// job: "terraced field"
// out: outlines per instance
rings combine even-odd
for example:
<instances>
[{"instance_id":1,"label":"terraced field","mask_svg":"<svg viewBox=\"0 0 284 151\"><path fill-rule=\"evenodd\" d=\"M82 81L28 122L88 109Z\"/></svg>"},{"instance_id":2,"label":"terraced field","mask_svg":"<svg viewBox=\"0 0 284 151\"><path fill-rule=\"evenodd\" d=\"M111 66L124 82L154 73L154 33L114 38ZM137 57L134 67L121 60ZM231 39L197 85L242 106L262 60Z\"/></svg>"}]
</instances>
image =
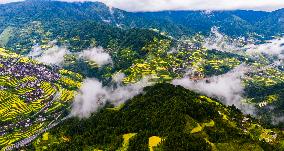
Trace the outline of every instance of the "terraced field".
<instances>
[{"instance_id":1,"label":"terraced field","mask_svg":"<svg viewBox=\"0 0 284 151\"><path fill-rule=\"evenodd\" d=\"M134 83L138 81L143 77L151 75L156 82L169 81L175 78L184 76L184 74L190 74L191 77L195 79L199 79L207 77L213 75L219 75L227 72L232 69L241 64L242 61L246 61L245 57L242 56L223 53L216 51L209 50L204 47L200 46L194 46L186 42L180 42L174 50L170 44L170 40L160 40L154 39L153 42L143 48L143 52L144 51L148 52L146 59L139 59L135 60L133 65L129 68L124 71L128 76L122 81L127 84L130 83Z\"/></svg>"},{"instance_id":2,"label":"terraced field","mask_svg":"<svg viewBox=\"0 0 284 151\"><path fill-rule=\"evenodd\" d=\"M283 63L275 63L275 58L262 54L258 54L257 57L248 55L244 52L240 52L237 54L207 49L201 45L195 45L194 42L180 41L173 50L170 40L159 40L155 39L143 48L143 51L148 53L144 59L136 59L130 68L120 71L126 74L126 76L123 80L124 84L134 83L147 76L151 76L153 81L160 83L165 82L169 82L173 79L182 77L186 75L191 79L196 81L216 75L220 75L225 73L242 64L243 64L249 68L248 72L242 77L243 86L245 87L244 101L250 102L259 108L264 108L263 112L270 106L274 107L276 106L280 109L275 111L276 114L283 114L283 109L279 106L283 106L284 88L284 80Z\"/></svg>"},{"instance_id":3,"label":"terraced field","mask_svg":"<svg viewBox=\"0 0 284 151\"><path fill-rule=\"evenodd\" d=\"M242 114L241 111L232 106L230 107L224 105L217 100L192 92L181 87L163 83L153 86L145 88L145 94L136 96L119 109L111 110L109 108L103 109L85 120L80 120L76 118L71 118L65 121L59 126L42 135L36 139L30 147L40 150L46 149L49 150L66 150L75 148L79 150L176 150L177 147L182 150L191 150L193 146L195 150L228 150L226 149L243 151L250 150L256 151L269 150L278 150L272 147L279 146L279 150L283 150L283 134L281 130L272 128L265 127L251 116Z\"/></svg>"},{"instance_id":4,"label":"terraced field","mask_svg":"<svg viewBox=\"0 0 284 151\"><path fill-rule=\"evenodd\" d=\"M0 147L11 149L28 143L40 133L45 132L66 117L70 108L70 104L76 94L76 90L80 87L83 77L76 73L56 67L47 66L30 59L2 49L0 49L0 116L1 123L0 136ZM261 108L274 103L281 103L281 96L279 92L275 92L275 86L279 91L283 90L284 74L280 67L271 66L272 61L262 56L254 60L246 55L227 53L214 50L209 50L201 46L196 46L184 41L177 43L176 49L172 48L171 40L161 40L155 39L140 50L147 53L144 58L135 58L131 67L116 72L125 73L126 77L122 80L124 84L135 83L145 77L150 76L154 82L160 83L165 82L169 82L173 79L182 77L186 75L193 80L200 80L215 75L221 75L242 64L245 64L251 68L253 72L248 72L243 78L243 83L246 88L246 98L252 103ZM213 122L203 123L194 128L193 133L200 131L205 127L210 127L214 121ZM111 77L114 73L106 71L104 77ZM123 56L131 56L131 51L125 51ZM68 138L62 137L62 141L68 141ZM112 68L111 66L106 66L105 69Z\"/></svg>"},{"instance_id":5,"label":"terraced field","mask_svg":"<svg viewBox=\"0 0 284 151\"><path fill-rule=\"evenodd\" d=\"M257 107L262 108L266 108L270 106L272 106L277 107L273 109L276 114L283 114L283 111L280 106L282 106L283 102L283 93L282 93L284 89L284 73L281 67L283 67L283 64L279 63L275 63L274 61L270 61L266 58L262 56L256 61L250 64L251 68L250 72L246 73L244 77L243 78L243 82L246 87L245 89L246 93L246 97L247 97L249 102L254 103L255 103ZM276 109L277 108L281 109L280 110Z\"/></svg>"},{"instance_id":6,"label":"terraced field","mask_svg":"<svg viewBox=\"0 0 284 151\"><path fill-rule=\"evenodd\" d=\"M29 138L36 136L39 132L43 132L53 124L58 122L68 114L68 108L76 92L75 90L79 87L82 80L82 76L73 72L55 67L46 66L37 62L0 48L0 148L13 148L13 146L22 145L29 142Z\"/></svg>"}]
</instances>

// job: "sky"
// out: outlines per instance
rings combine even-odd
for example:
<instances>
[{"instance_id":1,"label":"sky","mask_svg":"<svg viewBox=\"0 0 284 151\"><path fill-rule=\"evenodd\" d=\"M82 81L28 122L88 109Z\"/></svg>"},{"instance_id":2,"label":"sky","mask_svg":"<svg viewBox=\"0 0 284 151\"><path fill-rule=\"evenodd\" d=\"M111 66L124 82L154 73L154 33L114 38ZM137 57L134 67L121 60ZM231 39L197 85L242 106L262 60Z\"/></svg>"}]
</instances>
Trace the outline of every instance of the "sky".
<instances>
[{"instance_id":1,"label":"sky","mask_svg":"<svg viewBox=\"0 0 284 151\"><path fill-rule=\"evenodd\" d=\"M12 2L23 1L21 0L0 0L0 4L3 4Z\"/></svg>"},{"instance_id":2,"label":"sky","mask_svg":"<svg viewBox=\"0 0 284 151\"><path fill-rule=\"evenodd\" d=\"M150 11L173 10L236 10L234 9L254 10L273 11L284 7L284 0L88 0L89 1L99 1L104 3L109 6L119 8L128 11L136 12L137 11ZM21 0L0 0L0 3L5 3L17 1ZM78 1L82 2L87 0L62 0L61 1L75 2L74 1L78 2Z\"/></svg>"}]
</instances>

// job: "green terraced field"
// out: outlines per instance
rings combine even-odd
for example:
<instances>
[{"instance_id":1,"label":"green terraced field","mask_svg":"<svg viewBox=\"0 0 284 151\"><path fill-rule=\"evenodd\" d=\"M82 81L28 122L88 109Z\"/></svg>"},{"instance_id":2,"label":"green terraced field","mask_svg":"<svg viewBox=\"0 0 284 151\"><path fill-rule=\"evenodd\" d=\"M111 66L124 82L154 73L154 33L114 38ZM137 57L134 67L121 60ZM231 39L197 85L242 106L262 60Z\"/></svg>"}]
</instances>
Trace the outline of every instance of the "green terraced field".
<instances>
[{"instance_id":1,"label":"green terraced field","mask_svg":"<svg viewBox=\"0 0 284 151\"><path fill-rule=\"evenodd\" d=\"M242 78L243 85L245 88L244 100L253 104L258 108L264 108L264 112L259 115L263 116L265 113L265 107L270 105L274 106L278 106L278 109L273 113L278 114L284 113L280 106L282 106L284 94L283 95L284 76L284 72L278 67L282 65L276 65L273 58L260 54L256 57L250 56L243 52L239 52L239 54L228 53L215 50L209 50L204 47L193 47L191 42L183 41L180 42L173 48L170 40L162 40L154 39L152 42L145 46L142 50L148 53L143 59L135 59L130 67L124 70L118 71L125 73L126 77L122 80L125 84L134 83L145 77L151 77L151 80L160 83L165 82L169 82L173 79L182 77L186 75L193 80L199 80L213 76L223 74L242 64L246 65L250 69Z\"/></svg>"},{"instance_id":2,"label":"green terraced field","mask_svg":"<svg viewBox=\"0 0 284 151\"><path fill-rule=\"evenodd\" d=\"M0 78L0 92L1 96L6 96L0 98L0 120L2 120L0 134L1 134L0 143L2 147L24 144L21 140L28 138L32 138L39 133L43 132L53 124L55 124L68 115L68 111L78 88L79 88L83 79L81 75L68 70L62 69L55 67L46 66L28 58L20 56L14 53L1 49L0 54L1 57L0 68L1 73ZM227 53L214 50L209 50L203 46L194 47L191 42L183 41L176 42L173 50L172 40L154 38L153 41L144 46L141 51L146 53L145 57L139 58L132 57L136 54L130 49L122 50L119 55L127 59L132 58L133 62L131 66L117 71L110 65L101 68L103 75L98 79L108 78L118 72L123 73L127 76L123 80L124 84L136 83L143 78L150 76L151 80L158 83L169 82L173 79L182 77L186 75L193 80L200 80L215 75L220 75L230 71L241 64L245 64L255 71L247 73L242 79L247 91L246 98L250 102L261 108L271 104L281 102L281 95L271 92L267 93L258 92L262 94L258 96L249 94L255 91L257 87L267 88L269 89L284 83L284 75L283 71L270 65L272 61L261 55L256 60L247 55ZM204 126L204 124L196 128L197 131ZM76 63L78 60L71 58L72 61ZM40 45L43 49L47 49L44 45ZM91 68L98 69L97 65ZM66 56L66 60L71 59Z\"/></svg>"},{"instance_id":3,"label":"green terraced field","mask_svg":"<svg viewBox=\"0 0 284 151\"><path fill-rule=\"evenodd\" d=\"M192 78L198 79L206 77L212 75L219 75L227 72L232 69L241 64L241 60L244 60L244 57L236 55L237 56L230 56L225 54L221 59L217 53L219 52L209 50L203 47L192 48L191 45L185 42L180 42L176 49L172 50L171 41L169 40L162 40L154 39L153 42L145 46L142 50L148 53L145 59L136 59L131 67L123 71L127 74L127 77L122 81L126 84L130 83L134 83L138 81L142 78L147 76L151 76L157 82L169 81L175 78L184 76L184 74L190 70L192 73Z\"/></svg>"},{"instance_id":4,"label":"green terraced field","mask_svg":"<svg viewBox=\"0 0 284 151\"><path fill-rule=\"evenodd\" d=\"M50 67L44 65L29 59L10 52L0 48L0 116L0 147L3 148L11 146L14 144L24 144L22 140L27 139L35 135L49 127L53 123L57 122L67 115L68 108L70 105L76 93L76 89L78 89L82 80L82 76L67 70Z\"/></svg>"},{"instance_id":5,"label":"green terraced field","mask_svg":"<svg viewBox=\"0 0 284 151\"><path fill-rule=\"evenodd\" d=\"M239 110L234 107L229 107L224 105L217 100L192 92L181 87L163 83L145 88L145 93L137 96L127 102L118 109L104 108L87 119L81 120L77 118L71 118L63 122L63 124L38 137L29 147L38 150L66 150L70 149L85 150L146 150L149 148L151 150L176 150L177 147L183 150L191 150L193 146L198 150L227 150L225 149L246 151L249 150L257 151L266 150L283 150L283 134L281 130L269 128L265 127L249 115L245 115ZM206 146L210 149L200 149ZM191 145L186 144L191 143Z\"/></svg>"}]
</instances>

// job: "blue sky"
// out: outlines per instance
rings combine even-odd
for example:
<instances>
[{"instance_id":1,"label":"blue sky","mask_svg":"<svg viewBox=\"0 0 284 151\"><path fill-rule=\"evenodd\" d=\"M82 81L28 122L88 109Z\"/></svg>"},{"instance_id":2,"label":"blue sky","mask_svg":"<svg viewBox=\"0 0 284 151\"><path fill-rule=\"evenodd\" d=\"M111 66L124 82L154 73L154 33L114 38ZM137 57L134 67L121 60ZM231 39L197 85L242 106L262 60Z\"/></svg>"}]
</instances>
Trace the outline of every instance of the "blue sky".
<instances>
[{"instance_id":1,"label":"blue sky","mask_svg":"<svg viewBox=\"0 0 284 151\"><path fill-rule=\"evenodd\" d=\"M284 8L284 0L88 0L91 1L99 1L104 3L110 6L118 8L129 11L149 11L170 10L227 10L242 9L257 10L272 11L277 9ZM20 1L18 0L0 0L0 3L6 3L16 1ZM76 1L86 1L84 0L60 0L63 1L73 2Z\"/></svg>"}]
</instances>

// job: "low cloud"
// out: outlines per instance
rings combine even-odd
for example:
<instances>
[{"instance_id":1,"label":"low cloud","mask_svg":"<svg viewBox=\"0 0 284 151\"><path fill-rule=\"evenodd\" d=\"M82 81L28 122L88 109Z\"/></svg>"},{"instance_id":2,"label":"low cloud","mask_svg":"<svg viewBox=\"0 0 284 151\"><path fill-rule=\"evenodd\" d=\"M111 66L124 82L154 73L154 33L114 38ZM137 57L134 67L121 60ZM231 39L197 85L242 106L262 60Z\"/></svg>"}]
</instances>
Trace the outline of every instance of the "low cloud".
<instances>
[{"instance_id":1,"label":"low cloud","mask_svg":"<svg viewBox=\"0 0 284 151\"><path fill-rule=\"evenodd\" d=\"M84 50L81 52L75 53L71 53L67 48L63 46L59 46L55 45L57 41L51 41L47 46L51 48L46 49L42 49L41 46L37 45L33 47L33 48L27 56L32 58L42 63L49 65L61 65L64 63L64 59L65 55L70 54L72 54L78 56L78 58L82 58L82 59L94 62L100 67L107 64L111 64L112 60L111 56L107 53L105 51L102 47L96 47Z\"/></svg>"},{"instance_id":2,"label":"low cloud","mask_svg":"<svg viewBox=\"0 0 284 151\"><path fill-rule=\"evenodd\" d=\"M254 106L246 103L242 102L242 95L244 91L244 88L242 83L241 78L248 69L243 65L241 65L230 72L219 76L215 76L197 81L192 80L188 77L185 77L181 79L177 79L173 80L172 84L177 85L179 85L191 90L204 94L208 96L220 99L226 105L234 105L245 113L248 114L254 114Z\"/></svg>"},{"instance_id":3,"label":"low cloud","mask_svg":"<svg viewBox=\"0 0 284 151\"><path fill-rule=\"evenodd\" d=\"M108 100L112 100L111 101L114 105L118 105L125 102L125 101L130 99L139 94L143 92L143 89L144 87L152 85L154 83L149 82L149 79L151 78L146 77L135 83L126 85L125 86L121 85L116 88L112 88L112 89L113 90L109 91L109 95L107 95Z\"/></svg>"},{"instance_id":4,"label":"low cloud","mask_svg":"<svg viewBox=\"0 0 284 151\"><path fill-rule=\"evenodd\" d=\"M4 4L14 2L25 1L23 0L0 0L0 4Z\"/></svg>"},{"instance_id":5,"label":"low cloud","mask_svg":"<svg viewBox=\"0 0 284 151\"><path fill-rule=\"evenodd\" d=\"M282 8L284 7L284 2L280 0L232 0L195 0L155 0L155 2L152 1L154 0L60 0L63 1L73 2L94 1L99 1L104 3L111 7L114 7L129 11L151 11L174 10L231 10L242 9L259 10L270 11Z\"/></svg>"},{"instance_id":6,"label":"low cloud","mask_svg":"<svg viewBox=\"0 0 284 151\"><path fill-rule=\"evenodd\" d=\"M76 96L72 106L71 115L73 116L77 116L81 118L90 116L92 112L96 111L98 108L103 106L106 102L106 98L105 98L108 93L108 91L103 87L102 83L95 79L85 79L79 91L79 94Z\"/></svg>"},{"instance_id":7,"label":"low cloud","mask_svg":"<svg viewBox=\"0 0 284 151\"><path fill-rule=\"evenodd\" d=\"M70 53L66 47L60 47L55 45L55 46L52 47L46 50L41 49L41 47L39 46L34 46L33 50L28 54L28 56L38 61L48 65L61 65L64 61L64 56L69 53Z\"/></svg>"},{"instance_id":8,"label":"low cloud","mask_svg":"<svg viewBox=\"0 0 284 151\"><path fill-rule=\"evenodd\" d=\"M105 51L102 47L95 47L90 49L84 50L79 54L79 57L83 58L83 59L95 62L98 66L101 66L112 63L112 61L111 56L107 53Z\"/></svg>"},{"instance_id":9,"label":"low cloud","mask_svg":"<svg viewBox=\"0 0 284 151\"><path fill-rule=\"evenodd\" d=\"M125 102L126 101L143 92L143 88L152 84L148 82L148 78L145 78L140 81L134 84L122 85L118 83L117 82L118 86L111 86L109 87L103 86L101 82L100 82L96 79L88 79L84 80L83 84L80 89L78 95L76 96L72 106L71 114L72 116L76 116L80 118L88 118L92 113L97 111L100 107L103 107L106 103L108 101L114 105L118 105Z\"/></svg>"},{"instance_id":10,"label":"low cloud","mask_svg":"<svg viewBox=\"0 0 284 151\"><path fill-rule=\"evenodd\" d=\"M97 1L102 2L109 6L109 7L113 7L133 12L142 11L152 11L175 10L235 10L239 9L248 10L254 10L271 11L279 9L284 7L284 2L281 0L225 0L171 0L155 0L155 2L152 0L57 0L59 1L74 2ZM0 4L8 3L13 2L22 1L24 0L0 0Z\"/></svg>"},{"instance_id":11,"label":"low cloud","mask_svg":"<svg viewBox=\"0 0 284 151\"><path fill-rule=\"evenodd\" d=\"M284 116L272 116L272 119L271 120L273 125L284 124Z\"/></svg>"},{"instance_id":12,"label":"low cloud","mask_svg":"<svg viewBox=\"0 0 284 151\"><path fill-rule=\"evenodd\" d=\"M121 84L123 79L125 78L125 74L120 72L117 73L112 76L112 81L116 83Z\"/></svg>"},{"instance_id":13,"label":"low cloud","mask_svg":"<svg viewBox=\"0 0 284 151\"><path fill-rule=\"evenodd\" d=\"M247 45L245 48L247 49L247 53L251 55L253 55L257 53L261 53L276 56L278 56L279 59L283 59L284 51L284 37L282 38L280 38L267 41L263 44L255 45L256 44Z\"/></svg>"},{"instance_id":14,"label":"low cloud","mask_svg":"<svg viewBox=\"0 0 284 151\"><path fill-rule=\"evenodd\" d=\"M211 32L209 36L204 39L203 46L208 49L212 50L213 49L224 52L237 52L240 50L241 50L239 39L233 39L230 37L220 32L218 27L215 26L211 28Z\"/></svg>"},{"instance_id":15,"label":"low cloud","mask_svg":"<svg viewBox=\"0 0 284 151\"><path fill-rule=\"evenodd\" d=\"M265 41L264 43L260 44L255 44L252 40L249 44L245 44L240 41L244 41L244 37L240 37L234 39L220 32L218 27L213 27L212 26L210 35L208 37L204 38L203 46L208 49L214 49L219 51L226 52L236 53L236 54L245 52L246 53L251 56L254 56L260 53L278 57L278 59L284 60L284 37L280 38L276 38L271 40Z\"/></svg>"}]
</instances>

